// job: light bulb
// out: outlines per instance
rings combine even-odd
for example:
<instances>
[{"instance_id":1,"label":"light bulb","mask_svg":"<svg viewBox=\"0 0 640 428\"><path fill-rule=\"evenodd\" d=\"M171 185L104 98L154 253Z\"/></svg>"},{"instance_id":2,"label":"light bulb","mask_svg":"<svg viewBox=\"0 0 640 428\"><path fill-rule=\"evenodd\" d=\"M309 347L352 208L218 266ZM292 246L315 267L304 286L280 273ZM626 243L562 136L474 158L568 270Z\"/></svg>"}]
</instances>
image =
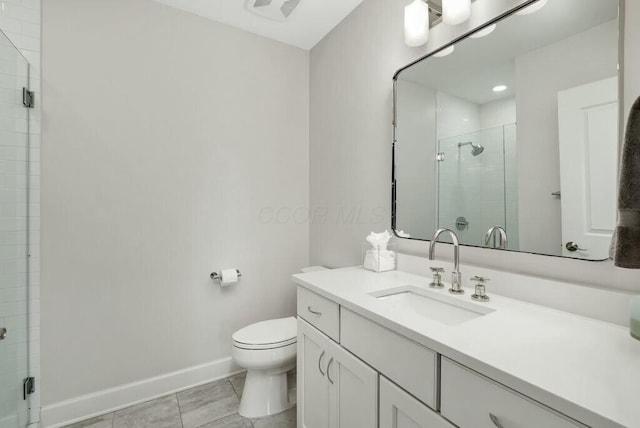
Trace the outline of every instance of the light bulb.
<instances>
[{"instance_id":1,"label":"light bulb","mask_svg":"<svg viewBox=\"0 0 640 428\"><path fill-rule=\"evenodd\" d=\"M507 86L505 85L498 85L494 87L493 86L493 91L496 92L502 92L506 90L507 88Z\"/></svg>"},{"instance_id":2,"label":"light bulb","mask_svg":"<svg viewBox=\"0 0 640 428\"><path fill-rule=\"evenodd\" d=\"M475 39L484 37L492 33L496 28L496 24L493 24L485 28L470 35L471 38L475 38Z\"/></svg>"},{"instance_id":3,"label":"light bulb","mask_svg":"<svg viewBox=\"0 0 640 428\"><path fill-rule=\"evenodd\" d=\"M538 0L537 2L533 3L529 6L528 6L521 10L516 13L518 15L528 15L538 11L544 7L547 4L548 0Z\"/></svg>"},{"instance_id":4,"label":"light bulb","mask_svg":"<svg viewBox=\"0 0 640 428\"><path fill-rule=\"evenodd\" d=\"M429 9L427 4L422 0L415 0L405 7L404 16L404 36L406 44L411 47L415 47L423 45L428 41L429 31Z\"/></svg>"},{"instance_id":5,"label":"light bulb","mask_svg":"<svg viewBox=\"0 0 640 428\"><path fill-rule=\"evenodd\" d=\"M443 14L442 18L444 23L448 25L457 25L462 23L469 19L471 15L471 0L443 0Z\"/></svg>"}]
</instances>

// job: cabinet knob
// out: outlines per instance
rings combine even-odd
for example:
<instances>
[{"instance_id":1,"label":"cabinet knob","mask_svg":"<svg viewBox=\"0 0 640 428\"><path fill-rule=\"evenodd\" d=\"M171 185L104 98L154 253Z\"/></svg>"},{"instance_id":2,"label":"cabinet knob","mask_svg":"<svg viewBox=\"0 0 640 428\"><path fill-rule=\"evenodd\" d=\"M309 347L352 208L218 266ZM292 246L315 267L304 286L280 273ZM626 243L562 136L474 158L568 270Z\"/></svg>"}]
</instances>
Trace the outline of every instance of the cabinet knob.
<instances>
[{"instance_id":1,"label":"cabinet knob","mask_svg":"<svg viewBox=\"0 0 640 428\"><path fill-rule=\"evenodd\" d=\"M0 328L0 340L2 340L6 339L7 335L7 329L3 327L4 328Z\"/></svg>"}]
</instances>

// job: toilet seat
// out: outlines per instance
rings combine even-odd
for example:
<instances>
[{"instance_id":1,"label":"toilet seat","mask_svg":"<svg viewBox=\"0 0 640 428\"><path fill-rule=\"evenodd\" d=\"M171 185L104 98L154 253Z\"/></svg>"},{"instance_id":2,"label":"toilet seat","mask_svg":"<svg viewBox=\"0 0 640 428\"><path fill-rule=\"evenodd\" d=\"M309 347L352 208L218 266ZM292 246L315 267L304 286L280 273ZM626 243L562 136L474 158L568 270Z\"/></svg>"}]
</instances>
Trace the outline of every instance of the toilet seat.
<instances>
[{"instance_id":1,"label":"toilet seat","mask_svg":"<svg viewBox=\"0 0 640 428\"><path fill-rule=\"evenodd\" d=\"M251 350L272 349L284 347L296 343L297 339L297 322L295 317L287 317L289 318L276 319L264 321L252 324L237 331L232 335L233 345L238 348Z\"/></svg>"}]
</instances>

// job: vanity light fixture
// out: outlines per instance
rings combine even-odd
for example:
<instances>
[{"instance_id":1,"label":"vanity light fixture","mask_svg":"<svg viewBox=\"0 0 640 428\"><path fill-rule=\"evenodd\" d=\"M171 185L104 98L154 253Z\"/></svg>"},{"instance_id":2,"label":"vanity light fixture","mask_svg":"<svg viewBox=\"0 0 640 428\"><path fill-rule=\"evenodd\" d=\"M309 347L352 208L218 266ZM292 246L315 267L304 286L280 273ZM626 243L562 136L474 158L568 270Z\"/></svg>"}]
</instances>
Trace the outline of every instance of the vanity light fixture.
<instances>
[{"instance_id":1,"label":"vanity light fixture","mask_svg":"<svg viewBox=\"0 0 640 428\"><path fill-rule=\"evenodd\" d=\"M495 30L497 26L496 24L493 24L489 26L470 35L470 37L476 39L484 37L490 34Z\"/></svg>"},{"instance_id":2,"label":"vanity light fixture","mask_svg":"<svg viewBox=\"0 0 640 428\"><path fill-rule=\"evenodd\" d=\"M405 43L411 47L417 47L425 44L428 40L430 27L442 22L448 25L458 25L463 23L468 20L471 15L471 3L475 0L442 0L440 3L432 0L414 0L405 6L404 15L404 35ZM476 37L481 37L492 32L495 26L490 26L477 33ZM248 0L251 1L267 1L265 0Z\"/></svg>"},{"instance_id":3,"label":"vanity light fixture","mask_svg":"<svg viewBox=\"0 0 640 428\"><path fill-rule=\"evenodd\" d=\"M494 93L495 92L502 92L506 90L507 88L507 86L505 85L498 85L493 88Z\"/></svg>"},{"instance_id":4,"label":"vanity light fixture","mask_svg":"<svg viewBox=\"0 0 640 428\"><path fill-rule=\"evenodd\" d=\"M429 5L422 0L415 0L404 8L404 33L405 43L411 47L417 47L423 45L428 41L429 31Z\"/></svg>"},{"instance_id":5,"label":"vanity light fixture","mask_svg":"<svg viewBox=\"0 0 640 428\"><path fill-rule=\"evenodd\" d=\"M445 57L449 55L454 52L455 48L455 45L452 45L438 52L433 55L435 57Z\"/></svg>"},{"instance_id":6,"label":"vanity light fixture","mask_svg":"<svg viewBox=\"0 0 640 428\"><path fill-rule=\"evenodd\" d=\"M443 0L442 4L443 22L448 25L458 25L463 23L469 19L471 15L471 0Z\"/></svg>"},{"instance_id":7,"label":"vanity light fixture","mask_svg":"<svg viewBox=\"0 0 640 428\"><path fill-rule=\"evenodd\" d=\"M538 0L537 2L533 3L532 4L517 12L516 11L516 15L528 15L536 12L543 8L546 4L547 4L548 0Z\"/></svg>"}]
</instances>

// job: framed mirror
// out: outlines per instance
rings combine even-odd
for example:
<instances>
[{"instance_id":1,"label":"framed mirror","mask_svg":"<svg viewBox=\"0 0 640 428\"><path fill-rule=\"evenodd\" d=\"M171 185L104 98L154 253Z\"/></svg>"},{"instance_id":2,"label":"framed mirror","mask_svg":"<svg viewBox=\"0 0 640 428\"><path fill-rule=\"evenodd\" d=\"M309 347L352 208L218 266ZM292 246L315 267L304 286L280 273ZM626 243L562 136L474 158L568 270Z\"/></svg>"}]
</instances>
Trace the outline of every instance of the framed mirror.
<instances>
[{"instance_id":1,"label":"framed mirror","mask_svg":"<svg viewBox=\"0 0 640 428\"><path fill-rule=\"evenodd\" d=\"M398 237L428 241L437 228L453 229L465 245L592 260L608 259L611 238L616 222L616 204L619 144L621 79L619 75L622 1L616 0L548 0L544 6L533 13L520 9L467 35L454 43L398 71L394 77L394 134L392 226Z\"/></svg>"}]
</instances>

